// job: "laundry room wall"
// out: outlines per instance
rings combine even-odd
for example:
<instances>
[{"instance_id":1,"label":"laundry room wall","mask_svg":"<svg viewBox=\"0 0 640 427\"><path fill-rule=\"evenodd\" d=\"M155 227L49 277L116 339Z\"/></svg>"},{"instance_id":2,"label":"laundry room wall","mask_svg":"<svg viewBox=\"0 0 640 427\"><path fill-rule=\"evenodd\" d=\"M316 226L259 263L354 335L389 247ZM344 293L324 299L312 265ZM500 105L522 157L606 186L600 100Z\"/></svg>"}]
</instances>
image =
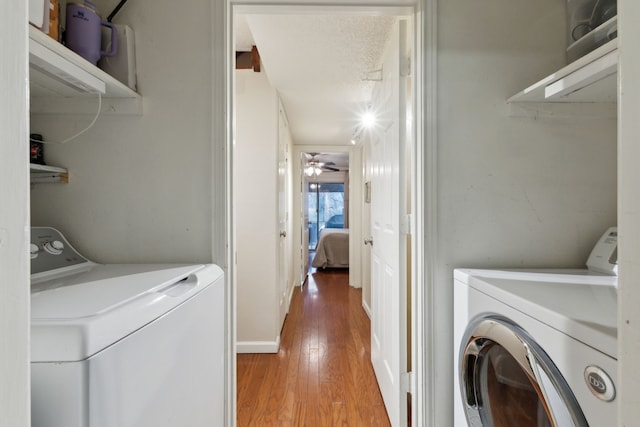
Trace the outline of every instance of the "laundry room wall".
<instances>
[{"instance_id":1,"label":"laundry room wall","mask_svg":"<svg viewBox=\"0 0 640 427\"><path fill-rule=\"evenodd\" d=\"M103 263L130 262L210 262L212 258L212 197L216 198L212 185L212 72L211 1L192 0L187 8L198 13L185 13L184 4L167 0L137 0L127 2L112 22L131 26L135 32L138 86L144 105L142 115L102 114L91 129L76 139L63 145L47 144L45 148L45 162L70 168L70 184L38 185L32 189L32 224L57 226L76 246L79 251L94 260ZM88 126L95 110L91 109L85 114L32 115L32 130L42 133L48 141L59 141ZM117 0L96 1L99 10L105 17L118 4Z\"/></svg>"},{"instance_id":2,"label":"laundry room wall","mask_svg":"<svg viewBox=\"0 0 640 427\"><path fill-rule=\"evenodd\" d=\"M567 106L552 117L513 117L506 99L565 65L565 0L497 0L490 2L470 2L462 0L438 1L438 93L437 190L438 246L435 297L438 357L435 372L452 372L451 320L453 269L459 267L492 268L583 267L593 244L607 227L616 224L616 114L594 114L587 108ZM451 415L452 377L444 376L436 387L438 394L433 397L437 411L435 425L452 425Z\"/></svg>"}]
</instances>

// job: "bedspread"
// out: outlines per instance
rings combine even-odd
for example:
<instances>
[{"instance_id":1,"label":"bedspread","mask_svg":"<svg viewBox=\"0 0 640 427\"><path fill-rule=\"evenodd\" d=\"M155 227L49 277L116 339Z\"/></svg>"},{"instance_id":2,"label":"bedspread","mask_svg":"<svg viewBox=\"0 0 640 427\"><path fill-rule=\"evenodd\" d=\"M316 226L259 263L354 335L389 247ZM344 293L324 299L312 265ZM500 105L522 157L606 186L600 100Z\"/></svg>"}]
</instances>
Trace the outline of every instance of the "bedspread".
<instances>
[{"instance_id":1,"label":"bedspread","mask_svg":"<svg viewBox=\"0 0 640 427\"><path fill-rule=\"evenodd\" d=\"M323 268L327 267L338 268L349 268L349 229L340 229L328 228L330 229L322 229L312 264L313 268Z\"/></svg>"}]
</instances>

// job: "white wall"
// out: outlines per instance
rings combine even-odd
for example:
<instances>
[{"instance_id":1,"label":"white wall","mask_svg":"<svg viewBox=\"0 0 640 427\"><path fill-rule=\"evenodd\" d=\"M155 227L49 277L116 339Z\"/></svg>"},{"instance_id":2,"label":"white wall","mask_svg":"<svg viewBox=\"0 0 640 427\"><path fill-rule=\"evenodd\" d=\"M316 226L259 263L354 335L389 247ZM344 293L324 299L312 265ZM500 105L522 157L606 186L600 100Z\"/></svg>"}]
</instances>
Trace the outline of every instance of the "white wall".
<instances>
[{"instance_id":1,"label":"white wall","mask_svg":"<svg viewBox=\"0 0 640 427\"><path fill-rule=\"evenodd\" d=\"M278 95L270 85L265 72L256 73L251 70L237 70L236 74L234 172L234 187L237 264L237 347L239 352L275 352L280 331L278 326L279 288L276 280L278 263L278 212L277 187Z\"/></svg>"},{"instance_id":2,"label":"white wall","mask_svg":"<svg viewBox=\"0 0 640 427\"><path fill-rule=\"evenodd\" d=\"M188 8L199 13L185 13L183 4L168 0L127 2L113 21L131 25L135 32L137 61L138 87L144 101L144 114L140 116L102 115L93 128L76 140L61 146L49 144L45 146L45 161L70 168L70 183L66 185L44 185L35 187L32 193L32 224L58 226L83 254L98 262L210 262L212 258L212 197L216 197L212 189L212 74L211 3L206 0L193 0ZM86 126L91 121L93 110L86 115L34 116L32 129L41 133L49 140L60 140ZM104 0L97 5L103 13L112 10L117 0Z\"/></svg>"},{"instance_id":3,"label":"white wall","mask_svg":"<svg viewBox=\"0 0 640 427\"><path fill-rule=\"evenodd\" d=\"M27 2L15 0L2 3L6 13L0 14L0 49L3 59L0 63L0 160L3 177L0 183L0 304L0 396L0 426L25 427L30 426L29 333L29 267L28 248L29 236L28 125L27 48Z\"/></svg>"},{"instance_id":4,"label":"white wall","mask_svg":"<svg viewBox=\"0 0 640 427\"><path fill-rule=\"evenodd\" d=\"M437 269L434 296L437 309L435 327L438 333L435 372L452 374L451 360L452 270L457 267L583 267L592 245L607 227L616 224L616 118L602 119L583 117L535 120L509 117L505 99L564 65L564 2L557 0L500 0L489 2L472 2L461 0L438 1L438 177L437 197L438 235ZM438 379L438 395L434 397L435 425L451 425L452 376L443 374Z\"/></svg>"}]
</instances>

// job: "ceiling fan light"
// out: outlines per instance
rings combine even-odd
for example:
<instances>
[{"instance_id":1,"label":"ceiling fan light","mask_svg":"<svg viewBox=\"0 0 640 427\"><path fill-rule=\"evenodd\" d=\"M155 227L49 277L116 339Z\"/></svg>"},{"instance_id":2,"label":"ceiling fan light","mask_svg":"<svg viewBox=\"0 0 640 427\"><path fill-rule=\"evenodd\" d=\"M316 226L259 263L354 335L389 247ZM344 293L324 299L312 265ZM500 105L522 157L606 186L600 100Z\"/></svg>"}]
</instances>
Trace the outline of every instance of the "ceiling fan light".
<instances>
[{"instance_id":1,"label":"ceiling fan light","mask_svg":"<svg viewBox=\"0 0 640 427\"><path fill-rule=\"evenodd\" d=\"M303 170L305 175L309 177L316 177L320 175L323 171L321 168L320 164L308 164Z\"/></svg>"}]
</instances>

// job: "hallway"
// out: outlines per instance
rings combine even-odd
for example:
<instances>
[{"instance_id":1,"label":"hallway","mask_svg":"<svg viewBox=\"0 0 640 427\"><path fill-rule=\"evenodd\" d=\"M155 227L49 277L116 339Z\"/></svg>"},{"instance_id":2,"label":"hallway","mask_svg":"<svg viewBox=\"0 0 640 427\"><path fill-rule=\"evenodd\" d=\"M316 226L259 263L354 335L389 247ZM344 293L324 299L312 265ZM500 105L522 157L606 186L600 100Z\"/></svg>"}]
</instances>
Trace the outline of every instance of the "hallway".
<instances>
[{"instance_id":1,"label":"hallway","mask_svg":"<svg viewBox=\"0 0 640 427\"><path fill-rule=\"evenodd\" d=\"M389 423L370 361L370 322L361 305L362 291L348 286L348 272L341 270L328 270L311 274L304 288L296 287L289 312L282 331L280 349L278 354L238 354L237 359L237 423L238 427L251 426L354 426L388 426Z\"/></svg>"}]
</instances>

